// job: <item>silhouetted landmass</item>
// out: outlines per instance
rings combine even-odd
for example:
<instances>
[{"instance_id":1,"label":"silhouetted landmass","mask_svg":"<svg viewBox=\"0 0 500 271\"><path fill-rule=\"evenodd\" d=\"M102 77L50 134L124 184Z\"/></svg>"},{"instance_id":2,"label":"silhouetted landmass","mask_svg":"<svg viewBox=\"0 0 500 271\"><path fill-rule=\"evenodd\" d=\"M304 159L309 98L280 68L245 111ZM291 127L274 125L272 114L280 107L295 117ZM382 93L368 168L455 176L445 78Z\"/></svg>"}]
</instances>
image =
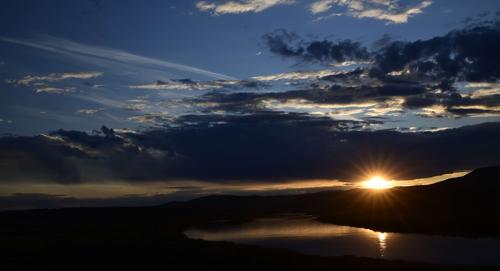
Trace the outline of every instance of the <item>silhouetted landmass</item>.
<instances>
[{"instance_id":1,"label":"silhouetted landmass","mask_svg":"<svg viewBox=\"0 0 500 271\"><path fill-rule=\"evenodd\" d=\"M331 223L365 227L386 231L425 233L438 234L472 236L500 236L500 167L490 167L476 170L462 177L450 179L432 185L405 187L399 187L383 190L357 189L342 191L328 191L308 194L279 196L248 196L244 197L230 196L213 196L201 198L186 202L166 204L165 208L199 213L199 216L210 216L222 219L245 220L256 216L269 215L282 212L293 212L317 215L319 220Z\"/></svg>"},{"instance_id":2,"label":"silhouetted landmass","mask_svg":"<svg viewBox=\"0 0 500 271\"><path fill-rule=\"evenodd\" d=\"M316 215L322 221L394 231L486 236L500 236L500 186L499 182L500 166L476 170L466 176L427 186L405 187L376 191L358 189L346 191L332 191L290 196L250 196L246 197L226 196L212 196L185 202L172 203L157 207L125 208L84 208L6 212L0 213L0 270L93 270L97 269L132 270L162 269L171 270L206 269L213 270L414 270L478 270L482 268L474 267L446 266L354 257L327 257L303 255L285 250L188 239L182 233L185 229L219 219L227 219L237 223L255 218L285 212L298 212Z\"/></svg>"}]
</instances>

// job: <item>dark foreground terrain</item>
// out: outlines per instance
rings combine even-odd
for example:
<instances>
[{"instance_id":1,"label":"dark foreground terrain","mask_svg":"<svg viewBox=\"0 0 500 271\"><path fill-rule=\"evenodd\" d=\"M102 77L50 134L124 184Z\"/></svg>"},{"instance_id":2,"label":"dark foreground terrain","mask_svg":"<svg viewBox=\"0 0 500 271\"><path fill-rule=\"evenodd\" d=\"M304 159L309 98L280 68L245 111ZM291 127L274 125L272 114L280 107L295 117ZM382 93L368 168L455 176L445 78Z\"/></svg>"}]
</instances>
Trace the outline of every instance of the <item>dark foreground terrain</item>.
<instances>
[{"instance_id":1,"label":"dark foreground terrain","mask_svg":"<svg viewBox=\"0 0 500 271\"><path fill-rule=\"evenodd\" d=\"M212 196L185 202L167 204L163 206L138 208L84 208L6 212L0 213L0 270L148 270L155 269L178 270L198 269L219 270L424 270L489 270L494 268L446 266L353 257L326 257L302 255L285 250L188 239L181 233L187 228L220 219L225 219L237 223L257 217L286 212L298 212L316 215L320 220L333 223L367 227L387 231L434 233L451 235L500 237L500 166L477 170L461 178L451 179L434 185L391 189L382 191L355 190L322 192L311 194L287 196L257 197Z\"/></svg>"}]
</instances>

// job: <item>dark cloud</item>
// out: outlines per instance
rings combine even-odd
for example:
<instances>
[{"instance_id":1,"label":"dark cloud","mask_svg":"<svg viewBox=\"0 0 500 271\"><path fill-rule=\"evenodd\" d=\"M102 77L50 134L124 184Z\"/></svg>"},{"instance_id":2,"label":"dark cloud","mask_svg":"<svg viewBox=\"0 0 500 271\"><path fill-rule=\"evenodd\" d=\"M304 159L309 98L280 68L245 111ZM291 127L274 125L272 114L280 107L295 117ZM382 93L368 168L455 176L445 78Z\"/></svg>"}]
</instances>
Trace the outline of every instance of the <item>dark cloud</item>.
<instances>
[{"instance_id":1,"label":"dark cloud","mask_svg":"<svg viewBox=\"0 0 500 271\"><path fill-rule=\"evenodd\" d=\"M209 93L192 102L209 102L217 105L208 110L221 110L233 112L243 112L250 113L256 111L262 110L261 103L268 100L278 100L284 102L288 100L305 100L317 104L341 104L345 105L369 102L382 103L396 97L412 97L416 95L424 94L428 91L428 87L412 82L388 82L373 86L366 85L352 86L339 84L335 83L328 87L322 87L312 86L308 89L279 92L257 93L236 93L232 94L218 93ZM339 76L329 76L326 80L335 82L337 80L341 81L344 75Z\"/></svg>"},{"instance_id":2,"label":"dark cloud","mask_svg":"<svg viewBox=\"0 0 500 271\"><path fill-rule=\"evenodd\" d=\"M359 43L347 40L335 42L325 40L321 41L304 41L296 35L282 30L264 35L263 38L271 52L286 57L298 57L302 61L314 61L329 64L346 61L364 61L369 60L373 61L371 76L378 76L393 72L404 71L415 77L422 77L442 80L443 78L455 80L480 81L493 81L500 78L500 68L497 64L500 60L497 53L497 48L500 48L500 23L496 21L488 21L480 24L475 24L464 29L452 31L446 35L426 40L419 40L411 42L391 41L389 37L385 36L377 42L371 51Z\"/></svg>"},{"instance_id":3,"label":"dark cloud","mask_svg":"<svg viewBox=\"0 0 500 271\"><path fill-rule=\"evenodd\" d=\"M147 84L138 85L134 85L128 86L131 88L140 89L163 90L214 90L221 89L226 90L251 88L256 89L270 87L266 83L254 80L224 80L202 81L195 81L186 77L185 79L171 79L167 81L159 80L153 83Z\"/></svg>"},{"instance_id":4,"label":"dark cloud","mask_svg":"<svg viewBox=\"0 0 500 271\"><path fill-rule=\"evenodd\" d=\"M190 116L188 121L195 121L201 124L167 129L158 129L139 133L119 134L115 133L84 135L78 132L60 131L53 133L50 137L13 137L0 139L0 175L2 182L16 182L30 181L69 183L108 180L119 180L132 182L180 180L201 180L213 182L280 182L286 180L313 179L322 178L348 180L359 180L364 169L383 170L395 178L410 178L430 176L461 169L468 169L500 163L500 123L493 123L434 132L403 133L389 130L373 131L358 130L366 123L351 121L336 121L326 118L312 118L299 114L263 113L246 116Z\"/></svg>"},{"instance_id":5,"label":"dark cloud","mask_svg":"<svg viewBox=\"0 0 500 271\"><path fill-rule=\"evenodd\" d=\"M368 50L359 43L349 40L343 40L335 42L326 40L320 41L312 41L310 42L303 40L294 33L289 32L285 30L280 30L266 34L263 37L264 42L273 53L286 57L294 57L299 58L305 61L315 61L323 63L328 62L334 62L341 63L347 61L367 60L370 56Z\"/></svg>"},{"instance_id":6,"label":"dark cloud","mask_svg":"<svg viewBox=\"0 0 500 271\"><path fill-rule=\"evenodd\" d=\"M353 79L359 81L359 77L364 74L364 70L360 68L357 68L357 69L344 73L343 73L332 75L322 77L321 80L324 80L334 82L340 82L345 83L347 79L348 80L352 80Z\"/></svg>"},{"instance_id":7,"label":"dark cloud","mask_svg":"<svg viewBox=\"0 0 500 271\"><path fill-rule=\"evenodd\" d=\"M497 64L500 59L496 53L497 48L500 46L500 25L496 22L488 24L454 31L444 36L434 38L427 40L421 40L413 42L395 42L391 43L378 52L376 58L376 62L379 68L384 72L398 71L406 69L412 72L427 76L438 78L456 78L457 80L478 81L491 81L500 78L500 69Z\"/></svg>"},{"instance_id":8,"label":"dark cloud","mask_svg":"<svg viewBox=\"0 0 500 271\"><path fill-rule=\"evenodd\" d=\"M469 96L463 96L457 93L428 93L420 95L416 95L406 98L404 104L405 107L414 109L423 108L439 105L444 107L447 112L452 114L456 117L471 115L493 114L497 115L500 114L500 95L492 95L473 98Z\"/></svg>"},{"instance_id":9,"label":"dark cloud","mask_svg":"<svg viewBox=\"0 0 500 271\"><path fill-rule=\"evenodd\" d=\"M318 103L352 103L370 101L382 102L395 97L405 98L404 106L408 109L425 109L426 107L439 105L443 107L447 116L457 117L475 115L499 115L499 96L494 94L476 97L459 92L456 88L457 82L495 82L500 79L499 57L496 52L500 46L500 22L496 20L484 20L473 23L462 29L452 31L445 35L425 40L419 40L411 42L394 41L387 35L375 42L370 51L358 43L346 42L306 41L294 34L282 30L265 35L264 39L272 52L285 57L292 57L303 62L320 62L328 65L347 60L368 60L372 65L357 68L349 72L322 77L320 81L332 83L329 88L318 85L311 85L310 90L294 91L270 95L277 99L298 98Z\"/></svg>"},{"instance_id":10,"label":"dark cloud","mask_svg":"<svg viewBox=\"0 0 500 271\"><path fill-rule=\"evenodd\" d=\"M263 39L268 47L270 51L276 54L287 57L294 56L294 57L303 55L304 50L300 44L296 46L292 45L292 43L296 43L300 39L298 35L294 33L284 30L278 30L264 35L263 34Z\"/></svg>"},{"instance_id":11,"label":"dark cloud","mask_svg":"<svg viewBox=\"0 0 500 271\"><path fill-rule=\"evenodd\" d=\"M492 114L499 114L500 112L499 110L495 110L484 108L448 108L447 111L456 115L462 116L469 115L473 115Z\"/></svg>"}]
</instances>

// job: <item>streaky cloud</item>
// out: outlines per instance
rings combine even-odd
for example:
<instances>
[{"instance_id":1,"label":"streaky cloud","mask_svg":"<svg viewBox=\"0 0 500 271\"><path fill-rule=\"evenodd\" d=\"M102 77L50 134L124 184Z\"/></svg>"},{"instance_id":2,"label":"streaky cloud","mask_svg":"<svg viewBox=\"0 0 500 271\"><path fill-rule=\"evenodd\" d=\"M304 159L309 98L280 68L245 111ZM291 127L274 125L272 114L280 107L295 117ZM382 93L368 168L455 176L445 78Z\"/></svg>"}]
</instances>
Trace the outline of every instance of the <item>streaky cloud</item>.
<instances>
[{"instance_id":1,"label":"streaky cloud","mask_svg":"<svg viewBox=\"0 0 500 271\"><path fill-rule=\"evenodd\" d=\"M101 60L105 60L138 65L150 65L182 71L217 79L232 80L237 79L227 75L206 70L195 67L163 60L138 55L117 49L97 46L89 45L51 36L45 36L44 38L36 40L29 40L5 37L0 37L0 41L12 43L31 47L67 56L74 57L78 59L87 58L91 58Z\"/></svg>"}]
</instances>

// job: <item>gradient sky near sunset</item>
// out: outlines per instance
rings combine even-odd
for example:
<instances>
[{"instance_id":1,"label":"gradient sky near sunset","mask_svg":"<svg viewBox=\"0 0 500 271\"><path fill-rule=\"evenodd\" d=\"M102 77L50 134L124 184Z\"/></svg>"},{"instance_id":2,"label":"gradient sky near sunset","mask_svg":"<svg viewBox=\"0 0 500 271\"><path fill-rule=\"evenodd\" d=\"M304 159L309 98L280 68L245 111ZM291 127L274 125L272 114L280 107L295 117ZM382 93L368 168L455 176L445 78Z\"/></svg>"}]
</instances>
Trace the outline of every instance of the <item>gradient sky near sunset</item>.
<instances>
[{"instance_id":1,"label":"gradient sky near sunset","mask_svg":"<svg viewBox=\"0 0 500 271\"><path fill-rule=\"evenodd\" d=\"M440 0L322 0L118 1L110 0L48 1L18 0L1 2L0 20L0 203L13 208L21 206L90 204L80 199L117 198L134 202L147 202L225 192L315 189L348 186L377 173L406 184L412 180L454 173L459 174L478 167L499 164L500 138L500 2L495 0L454 1Z\"/></svg>"}]
</instances>

